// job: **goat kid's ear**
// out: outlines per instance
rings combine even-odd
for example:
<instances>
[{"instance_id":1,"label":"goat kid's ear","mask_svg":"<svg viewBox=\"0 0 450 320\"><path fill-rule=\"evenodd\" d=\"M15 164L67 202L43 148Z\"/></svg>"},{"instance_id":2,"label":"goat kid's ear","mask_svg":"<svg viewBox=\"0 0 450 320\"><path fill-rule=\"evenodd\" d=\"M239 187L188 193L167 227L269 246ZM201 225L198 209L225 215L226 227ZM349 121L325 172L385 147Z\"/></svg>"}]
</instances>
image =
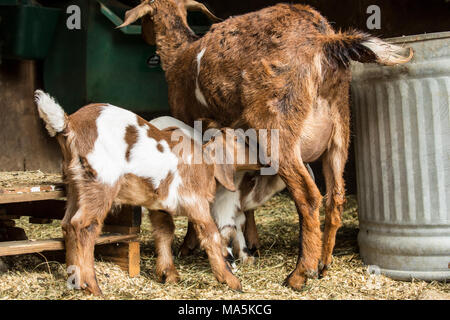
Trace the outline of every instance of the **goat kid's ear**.
<instances>
[{"instance_id":1,"label":"goat kid's ear","mask_svg":"<svg viewBox=\"0 0 450 320\"><path fill-rule=\"evenodd\" d=\"M235 172L235 168L233 164L215 164L214 167L214 175L217 181L222 185L228 190L232 192L236 192L236 187L234 181Z\"/></svg>"},{"instance_id":2,"label":"goat kid's ear","mask_svg":"<svg viewBox=\"0 0 450 320\"><path fill-rule=\"evenodd\" d=\"M227 146L226 142L226 138L224 134L225 129L219 130L209 129L215 132L213 137L207 143L203 145L203 153L204 159L207 163L214 164L214 173L215 179L227 189L232 192L236 191L236 187L234 181L234 177L236 169L234 163L230 163L229 161L231 154L230 150L234 150L234 144Z\"/></svg>"},{"instance_id":3,"label":"goat kid's ear","mask_svg":"<svg viewBox=\"0 0 450 320\"><path fill-rule=\"evenodd\" d=\"M186 0L185 3L185 7L187 11L200 11L204 13L212 22L220 22L224 20L214 15L205 5L194 0Z\"/></svg>"},{"instance_id":4,"label":"goat kid's ear","mask_svg":"<svg viewBox=\"0 0 450 320\"><path fill-rule=\"evenodd\" d=\"M119 26L115 28L121 28L129 25L133 23L139 19L140 18L148 14L152 14L153 12L153 8L149 5L148 0L146 0L134 8L129 10L125 13L125 17L124 22Z\"/></svg>"}]
</instances>

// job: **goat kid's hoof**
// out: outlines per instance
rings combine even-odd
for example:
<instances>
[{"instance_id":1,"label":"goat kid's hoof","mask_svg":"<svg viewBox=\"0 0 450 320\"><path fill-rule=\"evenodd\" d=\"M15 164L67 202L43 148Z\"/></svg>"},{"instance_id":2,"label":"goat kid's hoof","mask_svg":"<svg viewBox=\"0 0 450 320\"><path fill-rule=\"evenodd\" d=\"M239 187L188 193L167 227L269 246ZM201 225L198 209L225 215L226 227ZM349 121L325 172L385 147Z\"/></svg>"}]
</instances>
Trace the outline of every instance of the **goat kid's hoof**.
<instances>
[{"instance_id":1,"label":"goat kid's hoof","mask_svg":"<svg viewBox=\"0 0 450 320\"><path fill-rule=\"evenodd\" d=\"M247 247L248 247L249 252L253 254L257 252L260 248L261 247L259 243L259 242L257 243L248 243Z\"/></svg>"},{"instance_id":2,"label":"goat kid's hoof","mask_svg":"<svg viewBox=\"0 0 450 320\"><path fill-rule=\"evenodd\" d=\"M91 294L95 296L101 296L103 295L101 290L98 284L89 284L85 282L81 287L82 288L84 293L89 294Z\"/></svg>"},{"instance_id":3,"label":"goat kid's hoof","mask_svg":"<svg viewBox=\"0 0 450 320\"><path fill-rule=\"evenodd\" d=\"M324 277L326 276L328 271L329 265L325 265L321 262L319 262L318 271L319 269L318 276L319 274L319 279Z\"/></svg>"},{"instance_id":4,"label":"goat kid's hoof","mask_svg":"<svg viewBox=\"0 0 450 320\"><path fill-rule=\"evenodd\" d=\"M307 279L305 276L299 275L295 273L291 273L286 279L284 282L285 285L293 289L293 290L300 291L303 289Z\"/></svg>"},{"instance_id":5,"label":"goat kid's hoof","mask_svg":"<svg viewBox=\"0 0 450 320\"><path fill-rule=\"evenodd\" d=\"M238 278L234 276L230 276L225 279L225 283L229 286L230 289L240 292L242 292L242 286Z\"/></svg>"},{"instance_id":6,"label":"goat kid's hoof","mask_svg":"<svg viewBox=\"0 0 450 320\"><path fill-rule=\"evenodd\" d=\"M254 265L255 263L255 257L254 257L250 255L242 255L244 256L240 257L241 263L245 265Z\"/></svg>"},{"instance_id":7,"label":"goat kid's hoof","mask_svg":"<svg viewBox=\"0 0 450 320\"><path fill-rule=\"evenodd\" d=\"M180 281L180 277L177 271L175 270L165 270L160 274L158 276L159 282L164 283L162 284L176 283Z\"/></svg>"},{"instance_id":8,"label":"goat kid's hoof","mask_svg":"<svg viewBox=\"0 0 450 320\"><path fill-rule=\"evenodd\" d=\"M254 247L250 248L252 247L248 247L248 251L249 255L256 256L258 254L259 256L258 252L258 249Z\"/></svg>"},{"instance_id":9,"label":"goat kid's hoof","mask_svg":"<svg viewBox=\"0 0 450 320\"><path fill-rule=\"evenodd\" d=\"M319 274L317 270L306 270L305 272L305 276L310 279L318 279Z\"/></svg>"}]
</instances>

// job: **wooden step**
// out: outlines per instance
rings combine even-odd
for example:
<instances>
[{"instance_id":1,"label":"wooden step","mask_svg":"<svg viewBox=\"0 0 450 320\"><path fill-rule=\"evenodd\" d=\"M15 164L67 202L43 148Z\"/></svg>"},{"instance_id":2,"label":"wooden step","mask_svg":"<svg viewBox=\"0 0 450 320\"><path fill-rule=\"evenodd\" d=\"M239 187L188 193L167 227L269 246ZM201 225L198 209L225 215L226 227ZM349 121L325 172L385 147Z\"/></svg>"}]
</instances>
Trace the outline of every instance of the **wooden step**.
<instances>
[{"instance_id":1,"label":"wooden step","mask_svg":"<svg viewBox=\"0 0 450 320\"><path fill-rule=\"evenodd\" d=\"M34 253L38 252L47 251L64 250L64 239L60 238L55 239L39 240L8 241L0 242L0 256L4 256L24 254ZM132 240L137 240L137 234L130 234L126 235L120 234L104 234L99 237L96 241L96 245L108 244L112 243L121 242Z\"/></svg>"}]
</instances>

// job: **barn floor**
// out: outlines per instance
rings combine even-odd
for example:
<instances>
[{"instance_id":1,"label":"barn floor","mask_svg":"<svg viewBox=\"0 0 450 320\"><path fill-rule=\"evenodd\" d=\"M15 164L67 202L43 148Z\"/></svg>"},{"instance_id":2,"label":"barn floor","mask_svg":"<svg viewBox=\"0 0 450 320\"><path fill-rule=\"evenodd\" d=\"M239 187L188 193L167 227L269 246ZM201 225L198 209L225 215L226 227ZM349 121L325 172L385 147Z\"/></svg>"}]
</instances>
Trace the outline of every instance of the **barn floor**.
<instances>
[{"instance_id":1,"label":"barn floor","mask_svg":"<svg viewBox=\"0 0 450 320\"><path fill-rule=\"evenodd\" d=\"M212 274L205 254L199 251L189 258L176 258L175 262L182 279L181 283L166 285L155 281L154 269L155 265L154 244L151 236L149 219L145 216L143 220L141 239L141 276L130 278L114 264L102 262L96 262L97 276L105 299L435 299L450 298L450 285L436 282L428 283L420 281L407 282L394 281L384 276L369 275L359 256L356 239L358 231L356 199L352 196L348 197L344 215L344 224L338 234L333 263L329 273L325 278L318 280L309 280L304 290L300 292L296 292L282 285L285 276L294 268L297 254L298 220L294 205L287 194L283 193L274 198L256 212L256 218L262 245L259 258L253 266L238 266L236 273L243 285L243 293L234 292L216 281ZM57 262L47 261L37 254L32 255L2 258L10 269L0 275L0 299L103 299L67 289L64 265ZM30 239L36 238L61 237L59 221L54 222L50 225L29 225L25 217L17 221L17 226L25 228ZM186 230L187 222L185 218L177 218L175 248L179 247Z\"/></svg>"}]
</instances>

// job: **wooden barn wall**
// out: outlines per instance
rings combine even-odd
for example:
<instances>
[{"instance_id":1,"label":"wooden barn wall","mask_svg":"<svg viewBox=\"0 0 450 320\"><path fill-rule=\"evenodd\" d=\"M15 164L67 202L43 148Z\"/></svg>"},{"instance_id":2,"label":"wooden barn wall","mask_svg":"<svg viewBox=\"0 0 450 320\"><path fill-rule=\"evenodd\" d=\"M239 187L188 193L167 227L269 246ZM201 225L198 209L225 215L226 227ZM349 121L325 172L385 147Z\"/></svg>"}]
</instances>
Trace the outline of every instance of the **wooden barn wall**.
<instances>
[{"instance_id":1,"label":"wooden barn wall","mask_svg":"<svg viewBox=\"0 0 450 320\"><path fill-rule=\"evenodd\" d=\"M36 107L33 101L33 93L36 88L40 88L40 78L36 63L32 61L2 60L0 66L0 171L41 170L45 172L60 172L61 155L56 140L49 137L38 115Z\"/></svg>"},{"instance_id":2,"label":"wooden barn wall","mask_svg":"<svg viewBox=\"0 0 450 320\"><path fill-rule=\"evenodd\" d=\"M450 31L450 21L449 17L450 7L450 1L446 0L334 0L304 0L290 1L268 0L229 0L225 1L221 0L201 0L220 17L224 18L253 11L282 2L287 3L297 3L308 4L315 8L331 22L336 29L340 29L356 28L384 37L391 37L443 31ZM366 11L369 5L379 5L381 13L381 30L368 30L366 26L366 22L368 15Z\"/></svg>"},{"instance_id":3,"label":"wooden barn wall","mask_svg":"<svg viewBox=\"0 0 450 320\"><path fill-rule=\"evenodd\" d=\"M40 170L48 172L59 172L61 156L56 141L48 136L38 116L32 97L35 88L41 87L41 76L39 66L33 61L24 61L2 60L0 66L0 171L27 170ZM450 7L450 2L443 0L431 0L427 1L417 0L341 0L337 1L321 0L308 0L304 1L284 1L292 3L304 3L309 4L316 8L331 21L334 27L345 29L353 27L381 36L386 37L450 30L450 20L448 14ZM256 10L283 1L271 0L202 0L219 16L223 18ZM366 8L373 3L381 7L381 30L366 30ZM356 191L356 183L352 145L350 145L349 160L345 174L350 194ZM313 167L318 179L319 184L323 192L323 181L320 164L314 164Z\"/></svg>"}]
</instances>

